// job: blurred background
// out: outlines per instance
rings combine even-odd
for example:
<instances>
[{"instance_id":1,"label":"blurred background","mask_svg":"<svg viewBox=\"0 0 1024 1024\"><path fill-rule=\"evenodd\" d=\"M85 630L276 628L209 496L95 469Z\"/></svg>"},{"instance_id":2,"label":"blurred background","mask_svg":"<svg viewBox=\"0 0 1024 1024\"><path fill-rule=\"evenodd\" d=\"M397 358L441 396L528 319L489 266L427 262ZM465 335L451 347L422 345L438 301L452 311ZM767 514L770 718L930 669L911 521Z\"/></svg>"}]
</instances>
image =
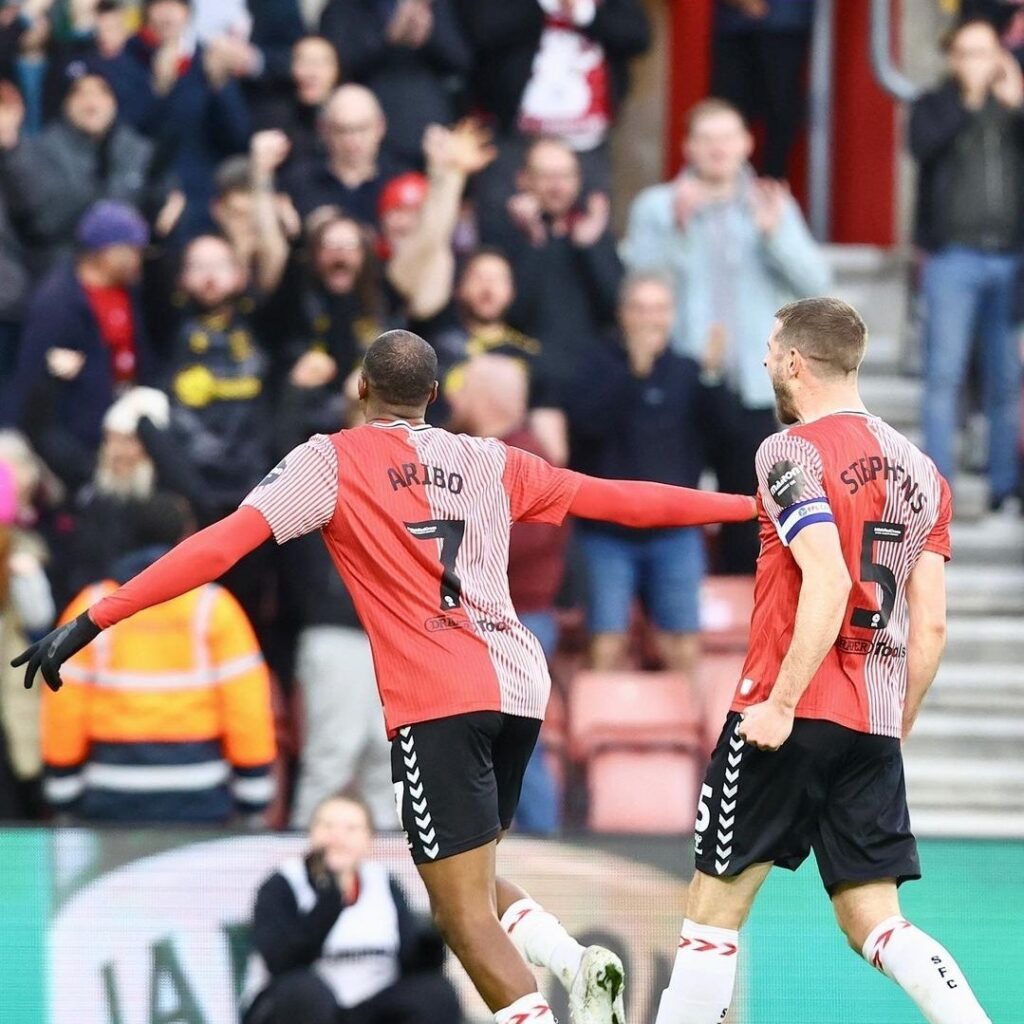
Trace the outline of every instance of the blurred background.
<instances>
[{"instance_id":1,"label":"blurred background","mask_svg":"<svg viewBox=\"0 0 1024 1024\"><path fill-rule=\"evenodd\" d=\"M860 309L872 333L861 380L867 406L923 446L954 486L948 654L904 756L926 880L906 890L907 912L952 945L994 1020L1024 1022L1024 985L1011 967L1024 855L1024 527L1021 511L1024 200L1024 3L1008 0L549 0L9 0L0 7L0 1023L233 1024L245 1008L254 893L278 865L309 850L321 801L343 790L365 806L365 846L352 861L384 864L417 916L427 909L396 824L388 752L367 642L350 600L315 536L254 552L222 580L116 626L66 667L61 696L24 690L9 657L237 505L278 459L311 434L359 424L355 385L363 350L381 330L407 326L438 349L443 389L430 422L510 442L587 473L753 493L753 452L778 425L762 357L775 309L796 297L837 293ZM651 1020L681 920L700 779L743 665L758 543L755 526L648 532L575 524L515 527L509 568L513 602L551 661L554 691L506 857L518 879L574 928L609 940L633 967L634 1020ZM770 882L752 920L733 1021L912 1021L902 997L845 951L812 867ZM467 1020L482 1009L451 962L446 967ZM401 956L400 976L441 967ZM442 1000L430 1020L458 1019Z\"/></svg>"}]
</instances>

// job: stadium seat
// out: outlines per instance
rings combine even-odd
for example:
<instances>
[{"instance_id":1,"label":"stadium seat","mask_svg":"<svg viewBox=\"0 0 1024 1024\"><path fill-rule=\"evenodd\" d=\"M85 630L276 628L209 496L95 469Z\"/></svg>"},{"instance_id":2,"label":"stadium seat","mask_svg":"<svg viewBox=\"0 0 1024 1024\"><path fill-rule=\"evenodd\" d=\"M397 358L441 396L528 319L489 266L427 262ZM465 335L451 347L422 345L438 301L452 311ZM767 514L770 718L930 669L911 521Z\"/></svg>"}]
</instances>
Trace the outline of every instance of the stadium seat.
<instances>
[{"instance_id":1,"label":"stadium seat","mask_svg":"<svg viewBox=\"0 0 1024 1024\"><path fill-rule=\"evenodd\" d=\"M587 823L591 830L609 833L678 834L688 832L694 826L701 765L696 753L666 749L634 750L622 748L598 751L588 764L589 809Z\"/></svg>"},{"instance_id":2,"label":"stadium seat","mask_svg":"<svg viewBox=\"0 0 1024 1024\"><path fill-rule=\"evenodd\" d=\"M749 638L749 627L753 606L753 576L709 576L703 582L701 594L701 630L705 651L745 651Z\"/></svg>"},{"instance_id":3,"label":"stadium seat","mask_svg":"<svg viewBox=\"0 0 1024 1024\"><path fill-rule=\"evenodd\" d=\"M606 672L587 671L577 674L572 683L569 704L568 735L570 751L575 760L586 761L598 750L621 747L693 750L700 747L702 717L700 708L693 697L689 681L681 674L665 672Z\"/></svg>"},{"instance_id":4,"label":"stadium seat","mask_svg":"<svg viewBox=\"0 0 1024 1024\"><path fill-rule=\"evenodd\" d=\"M697 687L702 710L703 727L707 741L708 750L712 749L720 733L741 676L745 655L740 653L709 651L703 655L697 672Z\"/></svg>"}]
</instances>

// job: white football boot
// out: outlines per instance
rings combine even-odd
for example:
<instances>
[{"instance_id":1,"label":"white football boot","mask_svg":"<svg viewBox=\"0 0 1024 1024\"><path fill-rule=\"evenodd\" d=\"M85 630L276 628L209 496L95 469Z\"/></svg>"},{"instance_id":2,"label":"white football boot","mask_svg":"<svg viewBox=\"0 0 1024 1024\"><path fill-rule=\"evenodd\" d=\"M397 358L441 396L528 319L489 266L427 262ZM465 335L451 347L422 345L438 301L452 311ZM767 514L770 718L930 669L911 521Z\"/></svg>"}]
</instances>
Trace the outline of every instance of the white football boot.
<instances>
[{"instance_id":1,"label":"white football boot","mask_svg":"<svg viewBox=\"0 0 1024 1024\"><path fill-rule=\"evenodd\" d=\"M570 1024L625 1024L624 1003L623 999L625 979L623 965L619 957L604 947L593 945L586 949L579 969L569 990Z\"/></svg>"}]
</instances>

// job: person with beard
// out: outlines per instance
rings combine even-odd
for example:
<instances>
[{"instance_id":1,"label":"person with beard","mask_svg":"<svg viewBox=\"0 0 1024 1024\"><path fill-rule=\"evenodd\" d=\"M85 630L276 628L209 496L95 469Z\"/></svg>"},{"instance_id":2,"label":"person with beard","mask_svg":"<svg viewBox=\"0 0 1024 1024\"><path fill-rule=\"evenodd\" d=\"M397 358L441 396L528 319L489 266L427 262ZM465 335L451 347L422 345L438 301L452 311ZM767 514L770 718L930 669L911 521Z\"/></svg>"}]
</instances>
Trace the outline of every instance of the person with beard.
<instances>
[{"instance_id":1,"label":"person with beard","mask_svg":"<svg viewBox=\"0 0 1024 1024\"><path fill-rule=\"evenodd\" d=\"M438 401L428 409L428 421L437 425L443 424L448 417L451 397L462 385L468 363L476 357L487 354L508 356L520 362L529 373L528 424L547 457L556 464L564 465L568 455L567 428L556 387L545 374L541 357L543 348L540 341L512 328L505 318L515 299L513 268L507 258L497 249L481 248L471 255L462 269L452 298L443 310L429 321L414 321L411 327L431 344L438 353L440 390Z\"/></svg>"},{"instance_id":2,"label":"person with beard","mask_svg":"<svg viewBox=\"0 0 1024 1024\"><path fill-rule=\"evenodd\" d=\"M179 282L179 317L173 337L167 389L171 397L171 431L199 475L209 496L209 510L233 508L260 476L268 454L268 404L266 390L269 361L254 324L255 303L246 295L247 280L233 247L223 238L206 234L195 239L185 248Z\"/></svg>"},{"instance_id":3,"label":"person with beard","mask_svg":"<svg viewBox=\"0 0 1024 1024\"><path fill-rule=\"evenodd\" d=\"M285 87L263 98L256 103L253 115L257 130L277 130L286 134L290 143L290 152L286 166L318 158L323 153L319 130L319 120L322 108L340 83L341 67L337 51L331 41L319 35L308 35L295 42L291 52L290 80Z\"/></svg>"}]
</instances>

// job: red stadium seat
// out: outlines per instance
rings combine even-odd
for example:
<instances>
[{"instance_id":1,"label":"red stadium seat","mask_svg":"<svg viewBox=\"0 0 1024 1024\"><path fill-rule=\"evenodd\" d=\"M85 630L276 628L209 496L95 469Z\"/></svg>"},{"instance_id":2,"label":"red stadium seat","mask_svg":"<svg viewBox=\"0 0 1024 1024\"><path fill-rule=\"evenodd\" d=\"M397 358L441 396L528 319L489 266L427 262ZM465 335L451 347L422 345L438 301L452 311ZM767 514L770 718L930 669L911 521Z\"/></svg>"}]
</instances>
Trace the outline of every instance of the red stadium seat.
<instances>
[{"instance_id":1,"label":"red stadium seat","mask_svg":"<svg viewBox=\"0 0 1024 1024\"><path fill-rule=\"evenodd\" d=\"M665 672L606 672L586 671L578 674L573 680L570 695L568 729L570 751L577 760L586 760L599 750L624 746L646 748L697 749L700 745L702 715L687 679L681 674Z\"/></svg>"},{"instance_id":2,"label":"red stadium seat","mask_svg":"<svg viewBox=\"0 0 1024 1024\"><path fill-rule=\"evenodd\" d=\"M703 726L710 751L720 734L730 705L741 678L745 655L741 653L707 652L702 657L697 673L698 691L702 709Z\"/></svg>"},{"instance_id":3,"label":"red stadium seat","mask_svg":"<svg viewBox=\"0 0 1024 1024\"><path fill-rule=\"evenodd\" d=\"M597 752L589 762L588 775L589 802L588 825L593 831L619 833L678 834L690 831L694 826L701 767L698 757L693 753L669 750L651 750L609 749Z\"/></svg>"},{"instance_id":4,"label":"red stadium seat","mask_svg":"<svg viewBox=\"0 0 1024 1024\"><path fill-rule=\"evenodd\" d=\"M744 651L749 641L749 627L753 606L753 576L710 576L704 580L701 593L701 628L705 651Z\"/></svg>"}]
</instances>

